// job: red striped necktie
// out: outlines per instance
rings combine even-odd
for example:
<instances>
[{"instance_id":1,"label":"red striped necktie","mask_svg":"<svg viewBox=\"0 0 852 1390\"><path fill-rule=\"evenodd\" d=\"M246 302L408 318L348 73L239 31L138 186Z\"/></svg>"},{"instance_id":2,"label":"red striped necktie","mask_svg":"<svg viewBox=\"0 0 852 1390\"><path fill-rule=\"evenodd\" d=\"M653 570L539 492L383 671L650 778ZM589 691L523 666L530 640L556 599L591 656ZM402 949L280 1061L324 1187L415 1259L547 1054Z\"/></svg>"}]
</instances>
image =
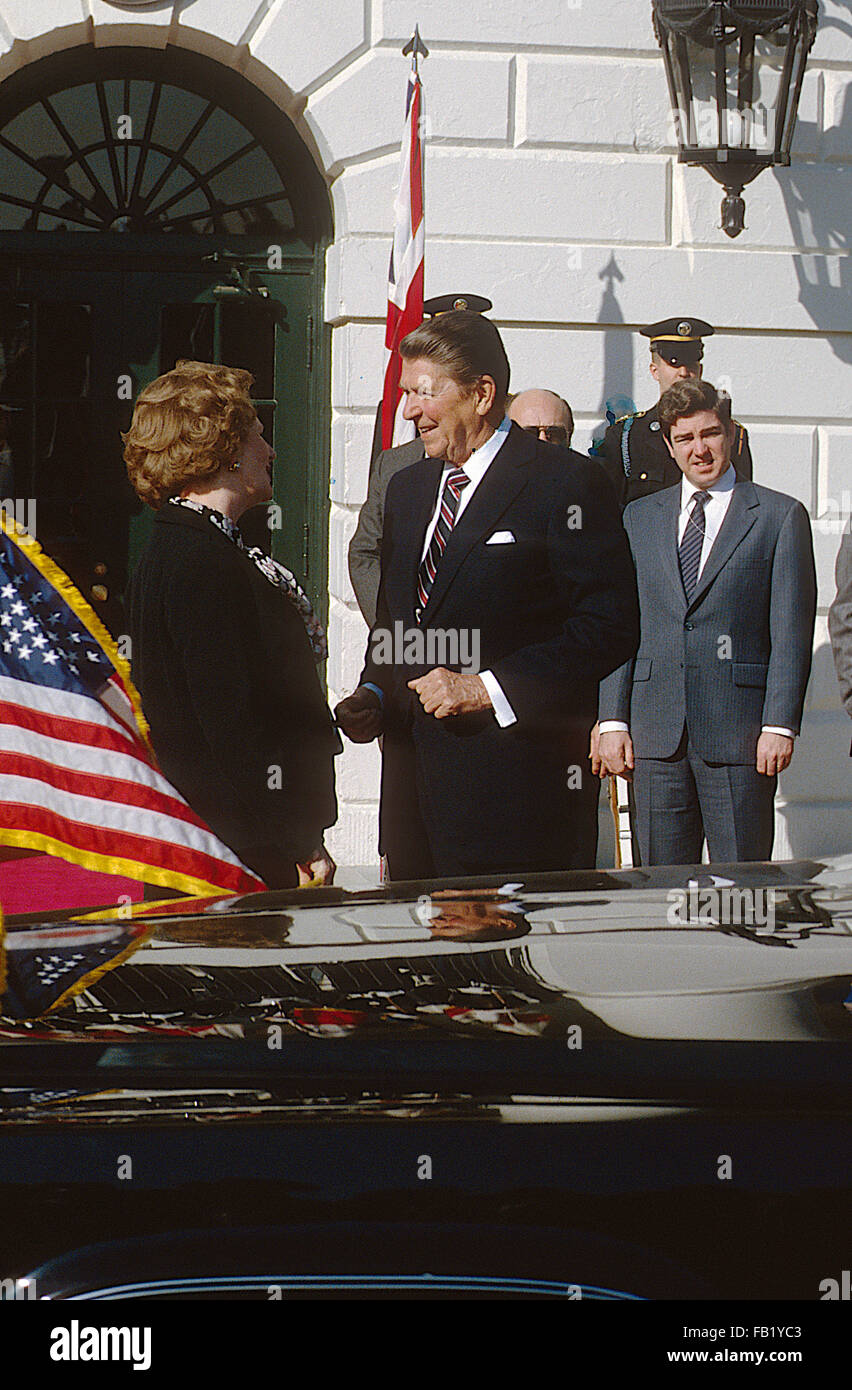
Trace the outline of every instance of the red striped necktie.
<instances>
[{"instance_id":1,"label":"red striped necktie","mask_svg":"<svg viewBox=\"0 0 852 1390\"><path fill-rule=\"evenodd\" d=\"M419 622L433 586L437 569L456 519L462 491L472 481L463 469L454 469L447 475L443 488L438 519L426 554L419 568L417 585L418 599L417 618Z\"/></svg>"}]
</instances>

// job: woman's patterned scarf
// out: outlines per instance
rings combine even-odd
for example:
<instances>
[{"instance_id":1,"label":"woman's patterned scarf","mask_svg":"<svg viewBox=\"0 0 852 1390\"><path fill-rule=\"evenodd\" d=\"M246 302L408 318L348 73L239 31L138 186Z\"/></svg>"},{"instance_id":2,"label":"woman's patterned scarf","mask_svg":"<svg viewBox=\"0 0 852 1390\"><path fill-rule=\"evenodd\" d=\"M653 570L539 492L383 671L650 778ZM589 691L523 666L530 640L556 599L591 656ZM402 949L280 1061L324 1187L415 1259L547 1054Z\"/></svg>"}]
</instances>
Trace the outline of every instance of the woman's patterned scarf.
<instances>
[{"instance_id":1,"label":"woman's patterned scarf","mask_svg":"<svg viewBox=\"0 0 852 1390\"><path fill-rule=\"evenodd\" d=\"M292 573L288 569L257 546L247 546L236 523L219 511L182 497L172 497L168 499L171 504L187 508L204 516L244 552L268 581L283 592L295 607L304 625L314 657L318 663L326 659L328 652L326 633L315 613L310 600Z\"/></svg>"}]
</instances>

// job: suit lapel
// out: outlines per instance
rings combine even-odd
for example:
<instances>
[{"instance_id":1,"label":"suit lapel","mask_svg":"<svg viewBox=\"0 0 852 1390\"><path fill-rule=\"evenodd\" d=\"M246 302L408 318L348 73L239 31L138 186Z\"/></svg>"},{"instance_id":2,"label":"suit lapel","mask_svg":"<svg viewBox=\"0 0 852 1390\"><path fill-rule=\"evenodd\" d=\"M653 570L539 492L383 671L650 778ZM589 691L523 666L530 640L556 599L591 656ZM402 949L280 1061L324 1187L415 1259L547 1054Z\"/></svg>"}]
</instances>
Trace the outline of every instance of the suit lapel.
<instances>
[{"instance_id":1,"label":"suit lapel","mask_svg":"<svg viewBox=\"0 0 852 1390\"><path fill-rule=\"evenodd\" d=\"M658 516L659 533L658 552L662 559L663 568L678 601L686 609L686 598L681 575L678 554L678 525L681 497L681 488L679 483L674 486L657 492L655 496L659 509Z\"/></svg>"},{"instance_id":2,"label":"suit lapel","mask_svg":"<svg viewBox=\"0 0 852 1390\"><path fill-rule=\"evenodd\" d=\"M403 592L412 614L416 605L417 577L425 533L436 504L438 491L443 474L443 461L426 458L417 467L411 469L405 494L407 505L406 513L398 526L400 556L398 573L402 575Z\"/></svg>"},{"instance_id":3,"label":"suit lapel","mask_svg":"<svg viewBox=\"0 0 852 1390\"><path fill-rule=\"evenodd\" d=\"M734 487L726 514L700 576L690 604L690 608L700 601L707 589L711 585L734 551L755 524L759 502L756 491L752 483L746 480L739 480Z\"/></svg>"},{"instance_id":4,"label":"suit lapel","mask_svg":"<svg viewBox=\"0 0 852 1390\"><path fill-rule=\"evenodd\" d=\"M473 547L486 534L493 530L496 522L526 483L529 476L526 466L535 455L535 442L513 423L506 440L489 466L449 538L439 565L424 615L430 622L447 593L461 565Z\"/></svg>"}]
</instances>

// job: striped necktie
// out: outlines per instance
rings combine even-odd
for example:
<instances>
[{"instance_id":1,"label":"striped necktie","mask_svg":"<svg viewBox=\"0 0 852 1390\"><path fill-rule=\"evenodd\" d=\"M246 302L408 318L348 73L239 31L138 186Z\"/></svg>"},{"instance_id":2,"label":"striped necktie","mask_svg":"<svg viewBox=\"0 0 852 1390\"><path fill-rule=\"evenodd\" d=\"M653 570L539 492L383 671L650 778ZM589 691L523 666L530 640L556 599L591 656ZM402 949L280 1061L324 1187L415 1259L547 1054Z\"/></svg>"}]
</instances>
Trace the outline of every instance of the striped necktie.
<instances>
[{"instance_id":1,"label":"striped necktie","mask_svg":"<svg viewBox=\"0 0 852 1390\"><path fill-rule=\"evenodd\" d=\"M691 600L697 584L703 545L705 537L705 507L710 497L706 491L697 491L694 496L692 507L679 548L679 562L683 585L687 600Z\"/></svg>"},{"instance_id":2,"label":"striped necktie","mask_svg":"<svg viewBox=\"0 0 852 1390\"><path fill-rule=\"evenodd\" d=\"M452 469L446 478L443 489L438 519L426 554L419 568L417 584L418 603L417 622L428 601L440 560L455 522L462 491L472 481L463 469Z\"/></svg>"}]
</instances>

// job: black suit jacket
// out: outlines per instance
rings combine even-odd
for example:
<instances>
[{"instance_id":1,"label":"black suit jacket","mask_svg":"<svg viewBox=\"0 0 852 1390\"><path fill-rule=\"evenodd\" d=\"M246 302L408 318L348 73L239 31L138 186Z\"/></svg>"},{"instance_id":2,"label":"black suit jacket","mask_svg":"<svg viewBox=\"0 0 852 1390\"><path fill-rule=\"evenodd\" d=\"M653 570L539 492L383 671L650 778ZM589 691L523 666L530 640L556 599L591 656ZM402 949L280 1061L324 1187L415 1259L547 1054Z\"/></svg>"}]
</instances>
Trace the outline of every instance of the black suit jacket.
<instances>
[{"instance_id":1,"label":"black suit jacket","mask_svg":"<svg viewBox=\"0 0 852 1390\"><path fill-rule=\"evenodd\" d=\"M128 607L132 645L132 670L150 726L152 742L164 774L221 839L270 883L279 862L286 882L294 865L319 846L323 831L336 820L333 758L340 745L325 701L304 625L289 599L264 578L247 555L203 516L187 509L164 505L156 514L153 530L131 581Z\"/></svg>"},{"instance_id":2,"label":"black suit jacket","mask_svg":"<svg viewBox=\"0 0 852 1390\"><path fill-rule=\"evenodd\" d=\"M449 537L421 624L425 643L436 630L477 634L480 670L492 670L518 719L515 725L500 729L492 711L439 720L426 713L406 682L439 664L376 663L378 632L415 629L416 579L425 532L436 502L444 465L429 458L395 475L388 487L377 621L361 681L377 684L384 693L385 729L381 817L382 841L394 877L418 877L431 871L447 874L564 868L566 824L572 804L566 785L568 767L579 763L588 777L587 734L595 718L598 681L634 653L639 636L634 570L614 497L596 461L535 439L514 425ZM504 543L487 543L501 532L513 537Z\"/></svg>"}]
</instances>

